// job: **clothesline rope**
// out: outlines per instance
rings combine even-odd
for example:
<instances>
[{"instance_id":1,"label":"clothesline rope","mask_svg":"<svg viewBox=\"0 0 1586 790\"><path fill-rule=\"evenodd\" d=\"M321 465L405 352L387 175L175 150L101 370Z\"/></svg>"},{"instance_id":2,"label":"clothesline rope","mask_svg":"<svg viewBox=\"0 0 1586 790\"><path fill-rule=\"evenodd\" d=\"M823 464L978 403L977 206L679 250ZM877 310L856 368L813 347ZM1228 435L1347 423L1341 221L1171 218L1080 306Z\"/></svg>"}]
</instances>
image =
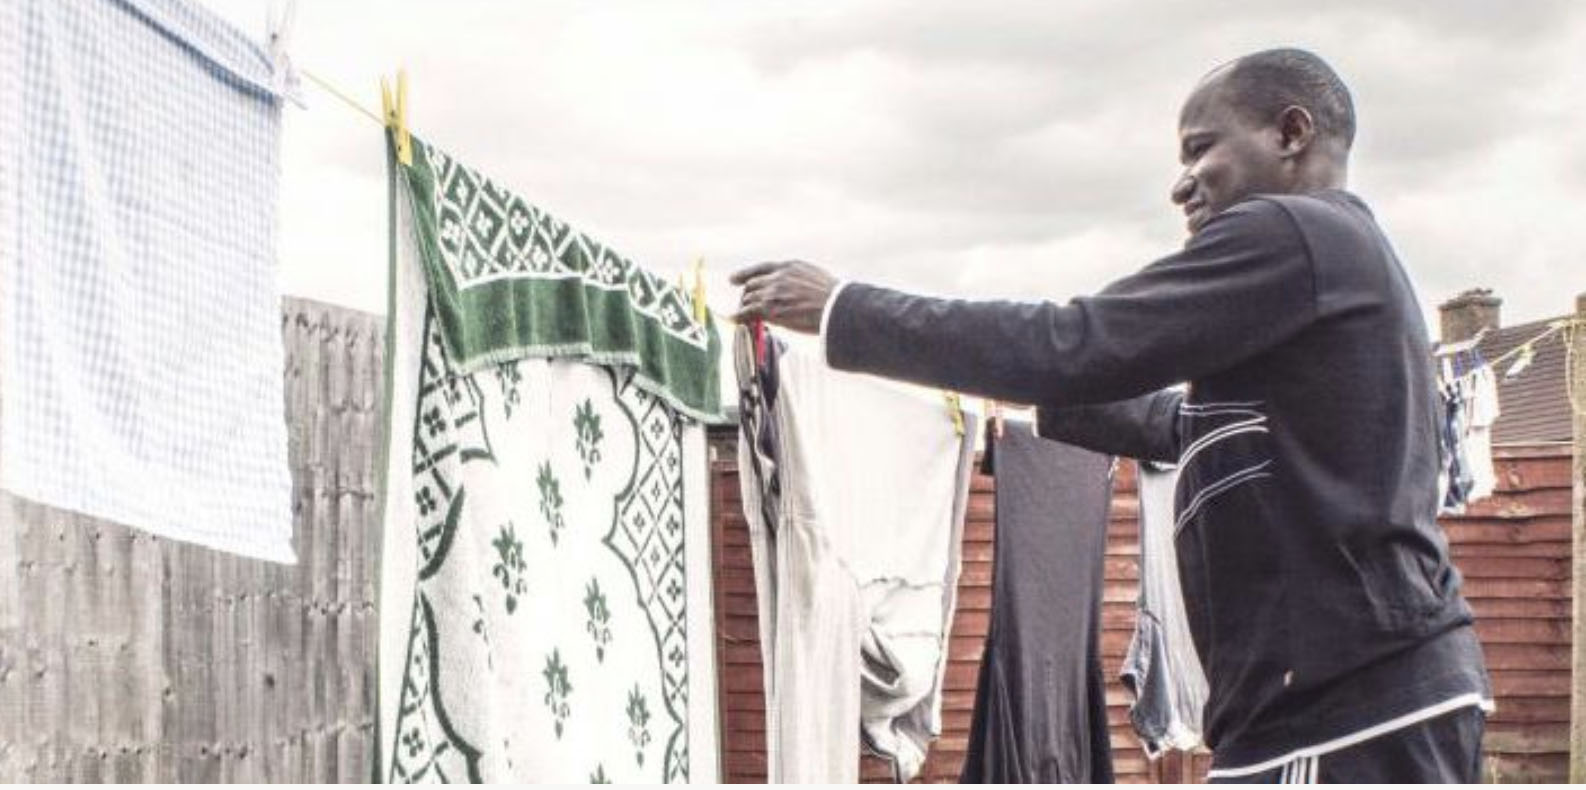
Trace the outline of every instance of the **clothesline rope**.
<instances>
[{"instance_id":1,"label":"clothesline rope","mask_svg":"<svg viewBox=\"0 0 1586 790\"><path fill-rule=\"evenodd\" d=\"M1556 334L1562 334L1561 341L1565 343L1569 352L1571 327L1580 325L1580 319L1565 318L1553 322L1541 332L1506 352L1491 360L1483 360L1483 364L1478 364L1472 369L1454 377L1455 380L1469 378L1482 368L1495 370L1517 356L1535 352L1537 345ZM1518 374L1514 373L1505 378L1511 378ZM1473 345L1466 353L1475 350Z\"/></svg>"},{"instance_id":2,"label":"clothesline rope","mask_svg":"<svg viewBox=\"0 0 1586 790\"><path fill-rule=\"evenodd\" d=\"M311 81L324 90L340 100L353 109L366 116L380 126L384 127L386 123L380 115L365 107L329 82L306 69L299 71Z\"/></svg>"},{"instance_id":3,"label":"clothesline rope","mask_svg":"<svg viewBox=\"0 0 1586 790\"><path fill-rule=\"evenodd\" d=\"M384 119L378 114L361 104L347 93L327 80L306 69L299 69L300 73L320 88L339 100L353 110L365 116L383 128L387 125ZM709 305L708 299L703 299L703 281L701 271L703 259L698 259L695 265L695 284L691 287L680 281L680 286L686 291L693 291L696 301L696 311L703 305L707 310L707 315L715 317L730 327L736 324L728 317L731 313L724 313Z\"/></svg>"},{"instance_id":4,"label":"clothesline rope","mask_svg":"<svg viewBox=\"0 0 1586 790\"><path fill-rule=\"evenodd\" d=\"M1534 349L1536 344L1563 330L1573 321L1571 320L1553 322L1549 327L1529 340L1501 355L1488 364L1497 367L1517 355L1524 353L1526 349Z\"/></svg>"},{"instance_id":5,"label":"clothesline rope","mask_svg":"<svg viewBox=\"0 0 1586 790\"><path fill-rule=\"evenodd\" d=\"M1542 332L1487 363L1489 369L1496 369L1518 355L1534 350L1537 344L1559 333L1566 349L1566 387L1568 400L1575 414L1586 414L1586 407L1580 399L1576 386L1576 366L1579 362L1575 353L1574 335L1586 322L1572 318L1553 322ZM320 88L341 101L350 108L383 127L387 124L380 115L367 108L327 80L306 69L300 69L301 73ZM727 314L711 309L709 313L730 326L734 323Z\"/></svg>"}]
</instances>

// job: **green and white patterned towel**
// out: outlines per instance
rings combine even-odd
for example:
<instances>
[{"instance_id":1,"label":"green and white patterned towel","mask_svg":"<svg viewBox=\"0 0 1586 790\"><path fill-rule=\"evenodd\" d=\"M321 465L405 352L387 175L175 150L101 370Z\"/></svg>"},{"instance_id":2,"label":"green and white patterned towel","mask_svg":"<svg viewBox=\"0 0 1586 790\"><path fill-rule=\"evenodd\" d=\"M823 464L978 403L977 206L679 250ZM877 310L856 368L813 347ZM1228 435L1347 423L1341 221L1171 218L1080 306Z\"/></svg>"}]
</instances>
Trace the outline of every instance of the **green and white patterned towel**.
<instances>
[{"instance_id":1,"label":"green and white patterned towel","mask_svg":"<svg viewBox=\"0 0 1586 790\"><path fill-rule=\"evenodd\" d=\"M714 660L704 430L693 417L715 414L719 401L713 329L693 323L681 291L606 250L417 140L413 167L397 171L390 326L390 414L380 595L380 781L708 782L717 780ZM541 253L553 256L555 265L533 264Z\"/></svg>"},{"instance_id":2,"label":"green and white patterned towel","mask_svg":"<svg viewBox=\"0 0 1586 790\"><path fill-rule=\"evenodd\" d=\"M472 374L501 362L530 357L576 357L587 362L631 368L638 387L659 395L687 416L706 421L722 421L718 374L720 341L710 324L695 321L689 294L439 151L414 139L413 165L401 168L415 211L412 232L421 252L442 341L458 371Z\"/></svg>"}]
</instances>

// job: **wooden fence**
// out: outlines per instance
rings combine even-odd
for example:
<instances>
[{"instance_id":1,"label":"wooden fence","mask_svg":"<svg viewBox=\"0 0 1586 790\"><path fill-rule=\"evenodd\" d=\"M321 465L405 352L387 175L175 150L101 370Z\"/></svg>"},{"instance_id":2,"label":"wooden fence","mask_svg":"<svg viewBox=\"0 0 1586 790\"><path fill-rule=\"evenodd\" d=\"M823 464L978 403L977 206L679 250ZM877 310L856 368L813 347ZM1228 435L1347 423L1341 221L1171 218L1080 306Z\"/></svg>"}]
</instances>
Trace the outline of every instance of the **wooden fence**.
<instances>
[{"instance_id":1,"label":"wooden fence","mask_svg":"<svg viewBox=\"0 0 1586 790\"><path fill-rule=\"evenodd\" d=\"M379 317L291 298L282 304L287 361L285 396L294 484L296 567L253 561L170 541L0 494L0 781L363 781L373 755L377 448L382 388L383 321ZM1567 445L1499 449L1500 492L1465 516L1444 520L1478 623L1499 701L1486 741L1488 779L1508 781L1559 781L1565 778L1570 684L1570 457ZM763 707L752 576L729 432L716 439L712 472L724 781L758 781L765 776ZM1138 571L1133 478L1126 463L1117 482L1108 543L1102 643L1116 769L1121 781L1196 781L1204 775L1205 757L1147 762L1126 725L1127 698L1114 679L1132 627ZM981 645L989 622L994 480L977 476L965 535L964 562L945 701L947 731L932 751L926 778L953 779L963 758ZM886 778L879 761L861 765L867 780Z\"/></svg>"},{"instance_id":2,"label":"wooden fence","mask_svg":"<svg viewBox=\"0 0 1586 790\"><path fill-rule=\"evenodd\" d=\"M1443 519L1454 562L1465 577L1464 593L1475 611L1498 708L1487 724L1484 771L1488 781L1559 782L1567 781L1571 670L1571 532L1572 460L1568 444L1503 447L1495 452L1500 488L1495 496L1473 506L1464 516Z\"/></svg>"},{"instance_id":3,"label":"wooden fence","mask_svg":"<svg viewBox=\"0 0 1586 790\"><path fill-rule=\"evenodd\" d=\"M285 401L292 467L297 565L277 565L198 548L0 494L0 782L106 781L305 782L363 781L369 777L374 713L376 511L374 458L382 391L383 319L295 298L283 302L283 332L286 345Z\"/></svg>"}]
</instances>

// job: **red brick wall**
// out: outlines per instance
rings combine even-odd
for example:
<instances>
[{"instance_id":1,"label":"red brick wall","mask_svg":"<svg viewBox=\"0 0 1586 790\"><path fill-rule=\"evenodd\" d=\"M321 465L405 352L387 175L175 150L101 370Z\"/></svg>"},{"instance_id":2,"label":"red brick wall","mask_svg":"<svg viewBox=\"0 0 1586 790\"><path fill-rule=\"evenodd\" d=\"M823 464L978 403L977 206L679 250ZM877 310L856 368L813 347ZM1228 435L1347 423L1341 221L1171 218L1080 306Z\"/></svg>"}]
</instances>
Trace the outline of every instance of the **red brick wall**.
<instances>
[{"instance_id":1,"label":"red brick wall","mask_svg":"<svg viewBox=\"0 0 1586 790\"><path fill-rule=\"evenodd\" d=\"M1509 781L1562 781L1566 775L1569 687L1570 458L1568 450L1542 446L1498 450L1499 493L1464 516L1444 520L1455 561L1466 578L1465 592L1475 610L1500 709L1489 722L1486 744L1488 778ZM753 573L742 510L731 434L713 441L712 471L718 634L720 649L723 782L762 782L766 777L764 708ZM1171 755L1155 763L1147 761L1127 723L1128 696L1116 679L1134 624L1134 603L1138 581L1137 503L1133 464L1123 463L1115 482L1104 574L1102 650L1116 774L1120 782L1201 781L1209 761L1207 755ZM994 480L976 474L965 529L958 609L952 634L944 706L944 733L933 747L922 780L955 781L964 756L981 651L990 619ZM889 781L889 773L882 761L867 757L860 763L863 781Z\"/></svg>"}]
</instances>

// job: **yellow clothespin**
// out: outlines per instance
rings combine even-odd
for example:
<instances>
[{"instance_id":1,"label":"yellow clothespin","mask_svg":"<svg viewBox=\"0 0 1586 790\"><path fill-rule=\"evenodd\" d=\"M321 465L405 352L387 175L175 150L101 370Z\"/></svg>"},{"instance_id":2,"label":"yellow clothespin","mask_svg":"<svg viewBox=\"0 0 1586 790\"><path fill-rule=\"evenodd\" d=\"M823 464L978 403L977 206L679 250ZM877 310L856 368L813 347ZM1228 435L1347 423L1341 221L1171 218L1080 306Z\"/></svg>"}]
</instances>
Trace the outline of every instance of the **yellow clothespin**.
<instances>
[{"instance_id":1,"label":"yellow clothespin","mask_svg":"<svg viewBox=\"0 0 1586 790\"><path fill-rule=\"evenodd\" d=\"M943 392L944 397L947 403L956 434L961 437L966 434L966 426L960 396L953 392Z\"/></svg>"},{"instance_id":2,"label":"yellow clothespin","mask_svg":"<svg viewBox=\"0 0 1586 790\"><path fill-rule=\"evenodd\" d=\"M396 86L394 95L386 78L381 77L381 89L383 116L386 126L391 132L399 162L407 167L412 165L412 150L411 137L407 121L407 81L405 69L399 69L396 78Z\"/></svg>"},{"instance_id":3,"label":"yellow clothespin","mask_svg":"<svg viewBox=\"0 0 1586 790\"><path fill-rule=\"evenodd\" d=\"M708 319L708 310L705 283L703 277L703 257L697 258L693 270L694 278L692 297L695 321L703 325Z\"/></svg>"}]
</instances>

